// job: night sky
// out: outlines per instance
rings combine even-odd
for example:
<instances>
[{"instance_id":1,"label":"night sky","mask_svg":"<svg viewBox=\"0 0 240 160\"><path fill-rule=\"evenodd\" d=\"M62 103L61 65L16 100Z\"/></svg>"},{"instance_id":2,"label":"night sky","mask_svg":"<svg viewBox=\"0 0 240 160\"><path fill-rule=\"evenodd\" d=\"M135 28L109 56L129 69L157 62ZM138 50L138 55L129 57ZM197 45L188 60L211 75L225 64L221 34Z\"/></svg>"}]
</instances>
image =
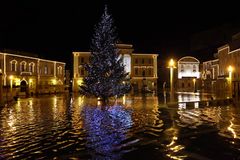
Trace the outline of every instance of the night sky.
<instances>
[{"instance_id":1,"label":"night sky","mask_svg":"<svg viewBox=\"0 0 240 160\"><path fill-rule=\"evenodd\" d=\"M61 1L51 0L46 1L42 0L25 0L11 1L8 0L4 1L0 1L0 46L2 49L6 48L11 49L36 53L41 57L51 59L63 61L68 63L67 68L71 67L72 51L87 51L89 48L94 26L98 21L102 13L104 7L104 3L108 4L110 12L115 20L115 24L118 30L119 39L124 43L132 43L136 52L141 52L158 53L162 59L166 59L169 57L179 57L183 55L192 55L200 53L193 53L190 49L190 40L193 35L197 33L224 25L238 26L240 21L239 11L233 5L229 6L225 3L220 6L221 2L210 4L203 1L186 2L180 1L177 3L174 1L163 2L150 0L142 2L136 1L137 2L120 0L105 1L97 0L86 0L86 2L70 0ZM212 57L211 52L207 56Z\"/></svg>"}]
</instances>

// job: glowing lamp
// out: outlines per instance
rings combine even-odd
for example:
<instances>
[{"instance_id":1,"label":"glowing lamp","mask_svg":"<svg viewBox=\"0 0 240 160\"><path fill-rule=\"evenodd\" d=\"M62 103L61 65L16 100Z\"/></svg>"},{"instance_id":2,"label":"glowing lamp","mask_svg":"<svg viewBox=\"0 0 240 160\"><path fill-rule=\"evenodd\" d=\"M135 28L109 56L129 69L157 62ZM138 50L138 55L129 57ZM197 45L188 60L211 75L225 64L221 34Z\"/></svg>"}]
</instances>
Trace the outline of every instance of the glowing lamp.
<instances>
[{"instance_id":1,"label":"glowing lamp","mask_svg":"<svg viewBox=\"0 0 240 160\"><path fill-rule=\"evenodd\" d=\"M233 67L230 65L228 68L228 72L232 72L233 71Z\"/></svg>"}]
</instances>

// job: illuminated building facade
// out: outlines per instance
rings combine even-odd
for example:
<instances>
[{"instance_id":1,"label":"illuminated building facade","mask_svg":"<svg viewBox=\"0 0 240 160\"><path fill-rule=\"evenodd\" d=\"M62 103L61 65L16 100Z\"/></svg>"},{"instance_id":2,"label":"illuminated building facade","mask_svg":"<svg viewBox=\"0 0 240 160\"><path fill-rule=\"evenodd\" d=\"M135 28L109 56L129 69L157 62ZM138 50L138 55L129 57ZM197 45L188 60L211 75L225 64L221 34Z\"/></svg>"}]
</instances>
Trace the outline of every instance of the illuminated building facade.
<instances>
[{"instance_id":1,"label":"illuminated building facade","mask_svg":"<svg viewBox=\"0 0 240 160\"><path fill-rule=\"evenodd\" d=\"M199 60L193 57L189 56L184 56L186 57L182 57L179 61L178 59L178 75L177 90L180 91L197 91L197 90L199 87L199 80L200 76L199 67L200 63Z\"/></svg>"},{"instance_id":2,"label":"illuminated building facade","mask_svg":"<svg viewBox=\"0 0 240 160\"><path fill-rule=\"evenodd\" d=\"M157 58L158 54L137 53L133 53L133 45L129 44L117 44L117 48L119 49L119 55L123 56L123 62L125 66L125 71L128 72L131 80L132 87L132 91L136 93L137 92L156 92L157 88ZM79 87L82 83L83 79L87 74L83 66L84 64L89 62L89 60L90 52L73 52L73 91L77 92L79 91Z\"/></svg>"},{"instance_id":3,"label":"illuminated building facade","mask_svg":"<svg viewBox=\"0 0 240 160\"><path fill-rule=\"evenodd\" d=\"M237 46L230 43L219 48L218 49L219 67L219 79L223 79L225 80L224 82L226 83L221 83L221 88L229 89L231 88L233 95L238 96L240 96L240 54L240 45ZM229 68L232 68L230 71ZM232 85L232 87L229 86Z\"/></svg>"},{"instance_id":4,"label":"illuminated building facade","mask_svg":"<svg viewBox=\"0 0 240 160\"><path fill-rule=\"evenodd\" d=\"M219 74L219 59L213 59L215 60L211 60L203 62L203 66L201 74L202 84L202 89L203 89L207 92L212 92L216 89L216 85Z\"/></svg>"},{"instance_id":5,"label":"illuminated building facade","mask_svg":"<svg viewBox=\"0 0 240 160\"><path fill-rule=\"evenodd\" d=\"M3 87L8 88L17 92L16 94L23 95L32 94L55 93L64 91L65 64L65 63L61 62L48 60L34 57L21 55L10 53L0 52L0 69L2 70L3 78Z\"/></svg>"}]
</instances>

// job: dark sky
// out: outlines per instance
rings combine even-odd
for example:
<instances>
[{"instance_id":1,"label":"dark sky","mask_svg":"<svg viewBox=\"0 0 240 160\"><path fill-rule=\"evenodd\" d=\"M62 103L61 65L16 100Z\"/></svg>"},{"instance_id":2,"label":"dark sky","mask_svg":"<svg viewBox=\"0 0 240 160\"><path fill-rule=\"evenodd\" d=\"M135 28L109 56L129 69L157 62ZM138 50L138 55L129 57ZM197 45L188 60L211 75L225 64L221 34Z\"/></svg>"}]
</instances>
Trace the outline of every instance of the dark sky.
<instances>
[{"instance_id":1,"label":"dark sky","mask_svg":"<svg viewBox=\"0 0 240 160\"><path fill-rule=\"evenodd\" d=\"M41 56L50 59L54 59L66 62L71 65L72 51L87 51L89 48L94 25L98 22L104 7L104 3L108 4L110 12L115 20L115 24L118 30L120 40L124 43L133 43L136 52L142 52L159 53L161 57L165 57L184 55L190 53L189 48L189 39L193 34L225 24L238 25L240 21L239 11L233 4L229 6L225 3L218 1L212 4L202 1L194 1L190 3L183 1L170 1L164 2L158 1L144 0L144 2L137 1L111 0L113 1L91 0L66 0L62 1L50 0L18 0L14 1L8 0L0 0L0 47L37 53Z\"/></svg>"}]
</instances>

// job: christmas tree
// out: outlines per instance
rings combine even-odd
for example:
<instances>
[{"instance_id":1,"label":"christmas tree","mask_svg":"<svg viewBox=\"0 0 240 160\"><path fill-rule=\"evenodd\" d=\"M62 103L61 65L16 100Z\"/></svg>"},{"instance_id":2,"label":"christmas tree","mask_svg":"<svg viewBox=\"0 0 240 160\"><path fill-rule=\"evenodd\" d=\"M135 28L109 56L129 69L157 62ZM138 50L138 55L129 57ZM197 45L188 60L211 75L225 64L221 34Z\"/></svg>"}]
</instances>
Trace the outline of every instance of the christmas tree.
<instances>
[{"instance_id":1,"label":"christmas tree","mask_svg":"<svg viewBox=\"0 0 240 160\"><path fill-rule=\"evenodd\" d=\"M84 66L88 74L83 80L83 84L80 89L80 92L84 95L90 96L94 96L99 98L105 102L107 102L110 97L116 97L122 96L130 91L130 85L128 77L128 73L125 72L122 58L119 54L116 46L117 38L116 29L113 24L113 20L111 16L107 10L107 6L105 6L104 12L99 23L96 25L95 30L92 41L91 48L90 62Z\"/></svg>"}]
</instances>

